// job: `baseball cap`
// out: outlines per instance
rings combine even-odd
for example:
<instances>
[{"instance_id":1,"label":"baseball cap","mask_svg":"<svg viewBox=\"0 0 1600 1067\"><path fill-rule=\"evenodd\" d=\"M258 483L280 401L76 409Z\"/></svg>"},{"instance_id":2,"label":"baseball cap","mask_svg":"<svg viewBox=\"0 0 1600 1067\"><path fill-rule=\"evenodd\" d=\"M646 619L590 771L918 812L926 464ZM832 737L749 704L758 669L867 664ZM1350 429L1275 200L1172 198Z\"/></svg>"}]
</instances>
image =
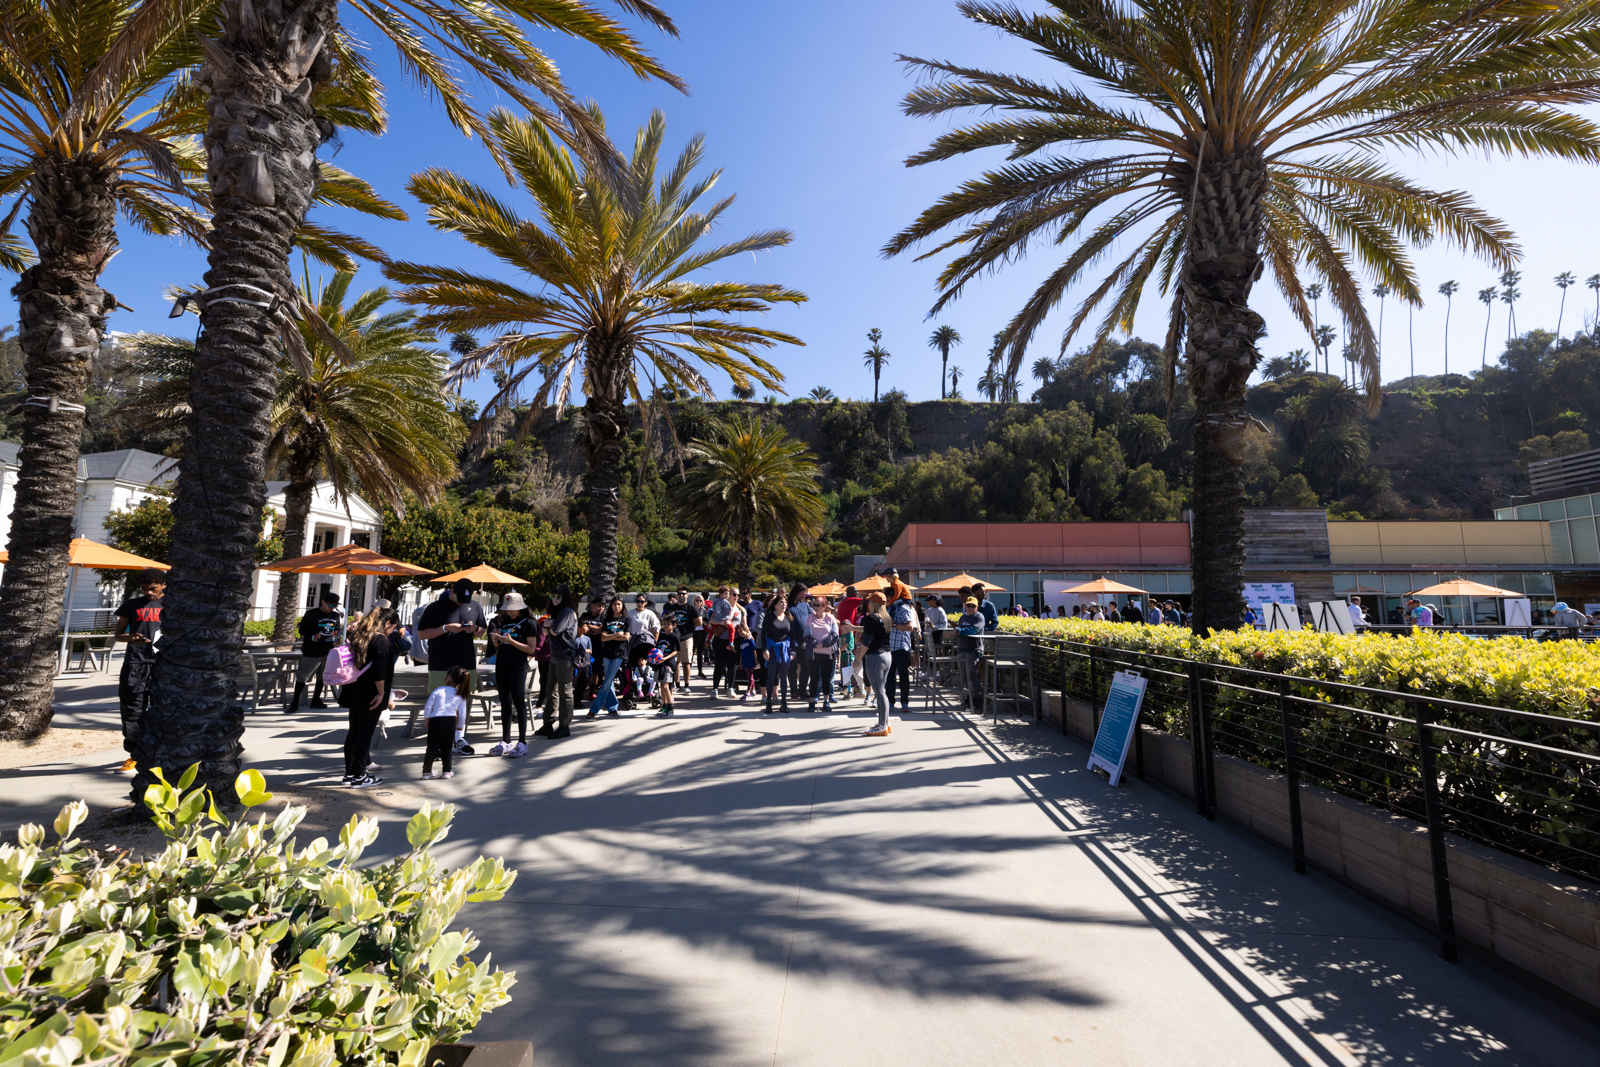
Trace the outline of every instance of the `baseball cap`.
<instances>
[{"instance_id":1,"label":"baseball cap","mask_svg":"<svg viewBox=\"0 0 1600 1067\"><path fill-rule=\"evenodd\" d=\"M453 591L457 594L463 596L467 596L471 594L475 591L476 586L471 580L463 578L455 582L452 587Z\"/></svg>"},{"instance_id":2,"label":"baseball cap","mask_svg":"<svg viewBox=\"0 0 1600 1067\"><path fill-rule=\"evenodd\" d=\"M964 606L970 606L974 607L978 606L978 600L973 597L968 597L964 602Z\"/></svg>"},{"instance_id":3,"label":"baseball cap","mask_svg":"<svg viewBox=\"0 0 1600 1067\"><path fill-rule=\"evenodd\" d=\"M321 594L320 598L322 602L326 602L335 606L339 605L340 601L340 595L336 592L330 590Z\"/></svg>"}]
</instances>

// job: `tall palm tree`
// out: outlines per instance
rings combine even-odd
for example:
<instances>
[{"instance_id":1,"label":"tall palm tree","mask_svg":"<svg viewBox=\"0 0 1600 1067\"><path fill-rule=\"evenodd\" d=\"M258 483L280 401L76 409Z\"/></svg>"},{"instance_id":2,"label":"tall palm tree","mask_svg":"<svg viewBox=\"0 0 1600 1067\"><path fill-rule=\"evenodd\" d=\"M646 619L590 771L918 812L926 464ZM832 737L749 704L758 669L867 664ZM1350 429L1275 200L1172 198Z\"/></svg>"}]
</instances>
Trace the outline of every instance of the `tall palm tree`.
<instances>
[{"instance_id":1,"label":"tall palm tree","mask_svg":"<svg viewBox=\"0 0 1600 1067\"><path fill-rule=\"evenodd\" d=\"M803 303L805 294L773 284L694 278L700 272L734 256L785 246L793 239L787 230L764 231L720 245L702 245L734 198L727 197L702 210L698 206L722 172L694 177L704 155L704 138L695 135L663 176L657 174L666 133L666 117L656 110L636 137L622 190L615 189L605 169L579 165L541 122L497 110L490 116L488 137L539 211L539 219L523 219L484 188L444 169L431 169L414 176L407 189L428 207L430 221L440 231L452 232L540 284L538 291L457 268L393 262L387 276L407 286L400 298L429 310L417 321L421 329L505 331L453 367L452 381L471 379L487 369L505 372L505 383L483 409L490 418L524 380L539 380L527 417L530 421L549 401L562 408L571 400L575 377L581 376L587 461L590 594L609 596L614 591L622 448L629 431L628 400L640 407L666 389L714 397L705 369L728 374L737 389L757 382L778 390L784 375L757 352L780 343L803 344L798 338L738 320L781 303ZM603 115L595 108L591 121L603 131Z\"/></svg>"},{"instance_id":2,"label":"tall palm tree","mask_svg":"<svg viewBox=\"0 0 1600 1067\"><path fill-rule=\"evenodd\" d=\"M1567 106L1600 98L1600 55L1586 45L1600 18L1592 7L1529 10L1517 0L1446 0L1425 10L1373 0L1129 0L1050 0L1027 8L965 0L960 10L987 31L1000 30L1060 64L1071 85L906 57L927 78L905 98L907 113L941 117L973 107L982 118L948 130L908 163L923 164L998 147L1010 153L1010 163L966 182L887 243L888 255L942 237L927 256L956 251L940 275L936 314L978 277L1040 245L1070 249L1007 325L1007 353L1014 369L1032 337L1074 284L1119 242L1126 242L1074 313L1066 338L1104 304L1095 344L1131 323L1151 277L1171 296L1167 356L1175 369L1183 342L1189 388L1197 407L1194 474L1195 628L1237 627L1242 616L1245 393L1265 321L1249 306L1253 282L1268 270L1307 330L1317 325L1298 278L1302 265L1323 280L1362 358L1363 384L1372 405L1381 399L1373 329L1360 302L1355 263L1413 306L1420 296L1405 244L1443 238L1509 269L1516 253L1508 229L1458 193L1423 189L1388 165L1388 147L1418 144L1600 161L1600 127Z\"/></svg>"},{"instance_id":3,"label":"tall palm tree","mask_svg":"<svg viewBox=\"0 0 1600 1067\"><path fill-rule=\"evenodd\" d=\"M1317 282L1306 287L1305 296L1312 302L1312 323L1320 322L1320 299L1324 291L1323 286ZM1320 370L1324 368L1315 364L1323 360L1324 352L1324 345L1316 338L1316 330L1311 330L1314 343L1314 369Z\"/></svg>"},{"instance_id":4,"label":"tall palm tree","mask_svg":"<svg viewBox=\"0 0 1600 1067\"><path fill-rule=\"evenodd\" d=\"M1600 273L1587 277L1585 285L1595 292L1596 296L1595 329L1600 332Z\"/></svg>"},{"instance_id":5,"label":"tall palm tree","mask_svg":"<svg viewBox=\"0 0 1600 1067\"><path fill-rule=\"evenodd\" d=\"M1373 288L1373 294L1379 298L1380 310L1377 335L1376 349L1380 372L1379 376L1381 381L1381 367L1383 348L1384 316L1385 302L1390 292L1389 287L1380 283Z\"/></svg>"},{"instance_id":6,"label":"tall palm tree","mask_svg":"<svg viewBox=\"0 0 1600 1067\"><path fill-rule=\"evenodd\" d=\"M1048 383L1058 369L1057 361L1048 357L1039 357L1033 363L1031 369L1032 376L1042 384Z\"/></svg>"},{"instance_id":7,"label":"tall palm tree","mask_svg":"<svg viewBox=\"0 0 1600 1067\"><path fill-rule=\"evenodd\" d=\"M1447 306L1445 321L1444 344L1443 348L1445 373L1448 374L1449 339L1450 316L1453 305L1453 296L1459 289L1459 285L1454 279L1438 285L1438 294L1446 296ZM1415 378L1414 357L1413 353L1411 369L1411 378Z\"/></svg>"},{"instance_id":8,"label":"tall palm tree","mask_svg":"<svg viewBox=\"0 0 1600 1067\"><path fill-rule=\"evenodd\" d=\"M745 589L752 583L751 565L754 543L781 542L790 549L816 538L822 530L827 507L820 493L817 462L805 444L790 437L782 426L740 415L717 427L713 437L692 440L686 448L687 467L676 495L680 519L695 532L733 543L736 555L736 574Z\"/></svg>"},{"instance_id":9,"label":"tall palm tree","mask_svg":"<svg viewBox=\"0 0 1600 1067\"><path fill-rule=\"evenodd\" d=\"M307 273L302 280L302 296L318 312L322 323L301 322L298 328L305 361L284 356L274 406L268 464L286 475L283 545L286 559L305 554L305 531L317 483L330 479L335 496L343 502L356 492L374 503L402 509L408 494L426 501L436 496L457 473L456 454L466 434L441 387L448 360L432 346L434 336L415 327L411 311L382 311L391 298L387 288L371 289L344 306L354 274L341 270L319 290ZM147 427L180 422L188 416L193 339L142 333L128 339L135 374L151 383L129 400L129 411ZM278 588L274 638L281 643L292 639L299 594L297 576L285 575ZM324 326L342 346L336 350L321 333Z\"/></svg>"},{"instance_id":10,"label":"tall palm tree","mask_svg":"<svg viewBox=\"0 0 1600 1067\"><path fill-rule=\"evenodd\" d=\"M289 266L290 240L303 223L324 169L316 154L342 127L382 129L383 92L362 44L342 29L341 14L352 13L395 48L401 68L440 102L453 125L481 137L489 127L471 101L470 79L515 102L600 159L605 141L562 82L559 68L531 42L530 28L553 31L593 45L640 76L678 84L618 22L577 0L220 0L223 19L217 33L199 38L206 55L196 84L204 96L204 149L212 215L193 382L191 428L176 487L165 652L156 668L147 730L163 740L161 766L202 765L201 782L221 787L237 774L242 715L230 698L253 579L251 552L260 524L279 352L297 291ZM114 54L123 63L140 53L152 28L194 0L144 0ZM674 26L650 0L616 0L621 8L670 33ZM143 769L131 788L137 798L150 781Z\"/></svg>"},{"instance_id":11,"label":"tall palm tree","mask_svg":"<svg viewBox=\"0 0 1600 1067\"><path fill-rule=\"evenodd\" d=\"M961 373L959 366L950 368L950 376L949 397L953 399L958 399L962 397L959 390L959 377Z\"/></svg>"},{"instance_id":12,"label":"tall palm tree","mask_svg":"<svg viewBox=\"0 0 1600 1067\"><path fill-rule=\"evenodd\" d=\"M1324 373L1328 372L1328 362L1332 344L1337 336L1337 332L1329 325L1321 324L1313 332L1313 339L1317 350L1322 356Z\"/></svg>"},{"instance_id":13,"label":"tall palm tree","mask_svg":"<svg viewBox=\"0 0 1600 1067\"><path fill-rule=\"evenodd\" d=\"M891 357L890 353L881 347L882 331L875 327L868 331L868 338L872 346L864 353L863 364L872 370L874 379L874 403L877 403L879 396L879 382L882 370Z\"/></svg>"},{"instance_id":14,"label":"tall palm tree","mask_svg":"<svg viewBox=\"0 0 1600 1067\"><path fill-rule=\"evenodd\" d=\"M1569 271L1564 271L1553 278L1554 283L1561 291L1556 337L1559 342L1564 316L1564 306L1568 288L1576 283L1575 275Z\"/></svg>"},{"instance_id":15,"label":"tall palm tree","mask_svg":"<svg viewBox=\"0 0 1600 1067\"><path fill-rule=\"evenodd\" d=\"M1522 295L1518 287L1521 277L1521 272L1509 269L1501 273L1499 281L1502 289L1500 295L1501 300L1508 305L1508 342L1516 335L1515 310L1515 301Z\"/></svg>"},{"instance_id":16,"label":"tall palm tree","mask_svg":"<svg viewBox=\"0 0 1600 1067\"><path fill-rule=\"evenodd\" d=\"M835 399L835 393L828 387L820 385L812 388L809 394L812 399L820 403L828 402Z\"/></svg>"},{"instance_id":17,"label":"tall palm tree","mask_svg":"<svg viewBox=\"0 0 1600 1067\"><path fill-rule=\"evenodd\" d=\"M1482 367L1486 368L1487 352L1487 343L1492 322L1492 315L1493 305L1498 295L1498 290L1492 286L1478 291L1478 299L1486 306L1486 322L1482 358ZM1446 376L1449 370L1446 365Z\"/></svg>"},{"instance_id":18,"label":"tall palm tree","mask_svg":"<svg viewBox=\"0 0 1600 1067\"><path fill-rule=\"evenodd\" d=\"M941 352L941 399L946 398L945 385L946 370L950 349L962 342L961 336L953 327L946 324L939 327L930 335L929 345Z\"/></svg>"},{"instance_id":19,"label":"tall palm tree","mask_svg":"<svg viewBox=\"0 0 1600 1067\"><path fill-rule=\"evenodd\" d=\"M77 502L76 480L90 364L105 335L107 319L119 301L99 285L99 275L118 250L117 215L146 232L199 237L204 221L193 209L195 191L183 180L198 171L200 149L193 135L204 119L182 75L201 59L193 31L215 23L215 5L198 4L153 28L136 57L107 72L100 91L86 98L85 81L107 58L135 9L125 0L84 0L68 4L0 0L0 195L14 198L0 228L0 268L22 272L16 287L26 382L16 498L27 503L13 514L0 608L0 631L7 635L0 656L0 738L38 737L50 723L57 634ZM33 249L11 232L13 221L25 210L24 227Z\"/></svg>"}]
</instances>

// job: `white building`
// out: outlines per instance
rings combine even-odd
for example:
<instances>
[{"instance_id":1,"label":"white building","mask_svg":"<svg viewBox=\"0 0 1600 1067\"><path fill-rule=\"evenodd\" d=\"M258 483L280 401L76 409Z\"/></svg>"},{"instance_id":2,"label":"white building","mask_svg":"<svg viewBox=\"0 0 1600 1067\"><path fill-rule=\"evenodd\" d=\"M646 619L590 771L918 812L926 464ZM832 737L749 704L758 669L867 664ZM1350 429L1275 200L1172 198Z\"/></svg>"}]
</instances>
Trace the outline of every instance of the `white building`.
<instances>
[{"instance_id":1,"label":"white building","mask_svg":"<svg viewBox=\"0 0 1600 1067\"><path fill-rule=\"evenodd\" d=\"M145 451L131 449L83 456L79 459L78 492L73 535L108 544L104 521L113 510L129 510L177 478L177 461ZM352 543L380 551L380 513L360 498L350 497L347 508L335 500L329 481L317 485L307 522L306 554ZM282 575L271 571L257 570L250 617L260 620L272 617L280 578L286 577L299 585L297 599L303 610L323 583L340 593L346 607L362 611L374 597L373 577ZM8 543L17 482L19 445L0 441L0 546ZM121 584L98 585L93 571L83 571L76 582L71 606L75 611L115 607L123 590ZM285 509L284 482L268 482L268 504L281 515Z\"/></svg>"}]
</instances>

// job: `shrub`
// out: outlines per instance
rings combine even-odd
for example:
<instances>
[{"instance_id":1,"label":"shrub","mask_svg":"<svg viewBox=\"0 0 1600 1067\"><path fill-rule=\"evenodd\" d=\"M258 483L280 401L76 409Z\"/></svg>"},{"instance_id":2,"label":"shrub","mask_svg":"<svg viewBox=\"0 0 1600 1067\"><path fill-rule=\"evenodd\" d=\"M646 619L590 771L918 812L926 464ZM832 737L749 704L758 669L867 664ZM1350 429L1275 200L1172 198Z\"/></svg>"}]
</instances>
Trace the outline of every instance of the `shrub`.
<instances>
[{"instance_id":1,"label":"shrub","mask_svg":"<svg viewBox=\"0 0 1600 1067\"><path fill-rule=\"evenodd\" d=\"M271 637L275 623L275 619L269 618L265 620L253 620L245 622L243 632L247 636Z\"/></svg>"},{"instance_id":2,"label":"shrub","mask_svg":"<svg viewBox=\"0 0 1600 1067\"><path fill-rule=\"evenodd\" d=\"M1600 647L1576 641L1540 642L1513 636L1481 641L1458 633L1417 630L1409 638L1375 633L1345 635L1311 632L1241 630L1200 636L1184 628L1063 619L1049 620L1006 616L1000 621L1003 630L1225 665L1249 667L1272 672L1569 717L1600 719Z\"/></svg>"},{"instance_id":3,"label":"shrub","mask_svg":"<svg viewBox=\"0 0 1600 1067\"><path fill-rule=\"evenodd\" d=\"M292 837L306 810L288 805L275 818L229 824L205 788L188 791L198 768L191 768L174 788L157 772L144 800L170 843L159 856L143 861L82 846L71 834L88 814L82 800L66 805L54 823L60 842L45 848L45 829L32 823L19 828L17 845L0 845L0 1062L24 1067L138 1063L152 1067L259 1063L266 1067L329 1067L344 1065L420 1065L433 1041L451 1041L471 1030L484 1013L507 1002L515 976L466 957L478 946L470 931L446 932L464 902L501 899L516 875L484 857L454 871L443 870L427 849L447 834L453 810L426 805L406 826L410 852L374 867L356 865L379 831L373 820L353 816L333 846L320 837L298 850ZM235 788L247 808L271 800L259 771L241 773Z\"/></svg>"}]
</instances>

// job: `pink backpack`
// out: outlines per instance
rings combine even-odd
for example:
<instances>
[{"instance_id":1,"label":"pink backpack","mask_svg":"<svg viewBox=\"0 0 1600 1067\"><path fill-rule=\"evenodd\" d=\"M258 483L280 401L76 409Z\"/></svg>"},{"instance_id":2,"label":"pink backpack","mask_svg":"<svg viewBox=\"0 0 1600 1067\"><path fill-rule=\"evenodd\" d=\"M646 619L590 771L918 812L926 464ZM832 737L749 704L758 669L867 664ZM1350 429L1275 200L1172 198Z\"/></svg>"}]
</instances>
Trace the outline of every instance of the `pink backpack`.
<instances>
[{"instance_id":1,"label":"pink backpack","mask_svg":"<svg viewBox=\"0 0 1600 1067\"><path fill-rule=\"evenodd\" d=\"M347 685L352 683L370 668L370 663L358 669L354 665L353 650L347 645L339 645L328 654L323 671L323 681L332 685Z\"/></svg>"}]
</instances>

